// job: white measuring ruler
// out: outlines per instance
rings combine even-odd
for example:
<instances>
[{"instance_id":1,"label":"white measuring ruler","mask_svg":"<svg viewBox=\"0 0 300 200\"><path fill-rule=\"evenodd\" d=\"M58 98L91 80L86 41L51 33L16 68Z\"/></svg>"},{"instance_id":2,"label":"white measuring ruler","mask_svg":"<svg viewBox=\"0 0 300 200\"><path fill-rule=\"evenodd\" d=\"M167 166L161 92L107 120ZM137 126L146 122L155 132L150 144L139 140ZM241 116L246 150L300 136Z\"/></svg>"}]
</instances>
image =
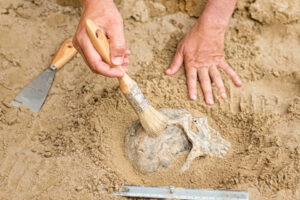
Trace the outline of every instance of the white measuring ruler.
<instances>
[{"instance_id":1,"label":"white measuring ruler","mask_svg":"<svg viewBox=\"0 0 300 200\"><path fill-rule=\"evenodd\" d=\"M174 186L166 187L158 187L136 186L125 186L127 185L121 187L120 192L113 193L118 196L131 197L150 198L167 199L171 199L194 200L248 200L248 192L246 191L222 190L204 190L200 189L180 188L175 188Z\"/></svg>"}]
</instances>

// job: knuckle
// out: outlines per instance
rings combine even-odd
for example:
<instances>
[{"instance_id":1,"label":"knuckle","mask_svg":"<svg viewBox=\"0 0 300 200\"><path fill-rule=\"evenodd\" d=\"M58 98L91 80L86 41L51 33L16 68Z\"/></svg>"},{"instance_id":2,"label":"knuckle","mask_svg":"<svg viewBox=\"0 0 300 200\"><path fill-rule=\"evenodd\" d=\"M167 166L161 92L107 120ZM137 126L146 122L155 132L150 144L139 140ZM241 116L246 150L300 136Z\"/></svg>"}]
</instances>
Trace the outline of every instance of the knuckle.
<instances>
[{"instance_id":1,"label":"knuckle","mask_svg":"<svg viewBox=\"0 0 300 200\"><path fill-rule=\"evenodd\" d=\"M73 42L77 42L78 43L80 39L81 38L80 33L77 32L73 38Z\"/></svg>"},{"instance_id":2,"label":"knuckle","mask_svg":"<svg viewBox=\"0 0 300 200\"><path fill-rule=\"evenodd\" d=\"M101 71L101 74L107 77L113 77L112 73L109 71Z\"/></svg>"},{"instance_id":3,"label":"knuckle","mask_svg":"<svg viewBox=\"0 0 300 200\"><path fill-rule=\"evenodd\" d=\"M204 63L203 61L199 61L196 63L200 63L198 64L202 67L201 68L209 70L211 66L209 63Z\"/></svg>"},{"instance_id":4,"label":"knuckle","mask_svg":"<svg viewBox=\"0 0 300 200\"><path fill-rule=\"evenodd\" d=\"M193 85L190 85L188 88L189 90L194 92L195 90L196 92L197 87Z\"/></svg>"},{"instance_id":5,"label":"knuckle","mask_svg":"<svg viewBox=\"0 0 300 200\"><path fill-rule=\"evenodd\" d=\"M189 67L194 68L198 68L199 67L198 63L194 60L193 60L189 62L188 65Z\"/></svg>"},{"instance_id":6,"label":"knuckle","mask_svg":"<svg viewBox=\"0 0 300 200\"><path fill-rule=\"evenodd\" d=\"M72 44L77 51L79 50L79 48L77 44L74 40L72 40Z\"/></svg>"},{"instance_id":7,"label":"knuckle","mask_svg":"<svg viewBox=\"0 0 300 200\"><path fill-rule=\"evenodd\" d=\"M208 89L202 89L203 93L207 96L211 95L211 91Z\"/></svg>"},{"instance_id":8,"label":"knuckle","mask_svg":"<svg viewBox=\"0 0 300 200\"><path fill-rule=\"evenodd\" d=\"M114 46L113 44L111 50L113 55L116 55L123 56L124 53L126 48L122 45L118 44L115 44Z\"/></svg>"},{"instance_id":9,"label":"knuckle","mask_svg":"<svg viewBox=\"0 0 300 200\"><path fill-rule=\"evenodd\" d=\"M72 44L75 45L77 41L76 40L76 36L75 34L72 40Z\"/></svg>"},{"instance_id":10,"label":"knuckle","mask_svg":"<svg viewBox=\"0 0 300 200\"><path fill-rule=\"evenodd\" d=\"M197 86L196 80L194 78L190 78L187 83L189 88L196 88Z\"/></svg>"},{"instance_id":11,"label":"knuckle","mask_svg":"<svg viewBox=\"0 0 300 200\"><path fill-rule=\"evenodd\" d=\"M198 66L197 65L197 64L196 60L188 56L185 58L185 65L190 68Z\"/></svg>"},{"instance_id":12,"label":"knuckle","mask_svg":"<svg viewBox=\"0 0 300 200\"><path fill-rule=\"evenodd\" d=\"M222 78L220 74L216 74L213 76L212 77L214 81L215 83L216 81L216 85L221 79L222 81Z\"/></svg>"},{"instance_id":13,"label":"knuckle","mask_svg":"<svg viewBox=\"0 0 300 200\"><path fill-rule=\"evenodd\" d=\"M225 89L223 84L219 84L217 85L216 85L219 91L221 92L225 92Z\"/></svg>"},{"instance_id":14,"label":"knuckle","mask_svg":"<svg viewBox=\"0 0 300 200\"><path fill-rule=\"evenodd\" d=\"M78 35L76 34L73 38L72 43L75 47L78 46Z\"/></svg>"},{"instance_id":15,"label":"knuckle","mask_svg":"<svg viewBox=\"0 0 300 200\"><path fill-rule=\"evenodd\" d=\"M98 71L97 68L97 63L94 61L89 61L89 64L90 68L93 72Z\"/></svg>"},{"instance_id":16,"label":"knuckle","mask_svg":"<svg viewBox=\"0 0 300 200\"><path fill-rule=\"evenodd\" d=\"M175 55L175 57L182 56L182 51L178 49L177 48Z\"/></svg>"},{"instance_id":17,"label":"knuckle","mask_svg":"<svg viewBox=\"0 0 300 200\"><path fill-rule=\"evenodd\" d=\"M84 40L80 35L76 34L73 39L72 41L74 46L80 47L84 42Z\"/></svg>"},{"instance_id":18,"label":"knuckle","mask_svg":"<svg viewBox=\"0 0 300 200\"><path fill-rule=\"evenodd\" d=\"M98 73L98 71L93 67L91 66L89 67L92 72L94 73Z\"/></svg>"},{"instance_id":19,"label":"knuckle","mask_svg":"<svg viewBox=\"0 0 300 200\"><path fill-rule=\"evenodd\" d=\"M203 76L199 78L199 79L201 83L201 84L206 85L210 84L211 82L208 77L205 77Z\"/></svg>"},{"instance_id":20,"label":"knuckle","mask_svg":"<svg viewBox=\"0 0 300 200\"><path fill-rule=\"evenodd\" d=\"M188 82L187 82L190 88L191 87L196 87L197 81L197 77L189 77L188 80Z\"/></svg>"},{"instance_id":21,"label":"knuckle","mask_svg":"<svg viewBox=\"0 0 300 200\"><path fill-rule=\"evenodd\" d=\"M181 54L183 51L183 45L181 44L179 44L176 50L177 55L178 54Z\"/></svg>"},{"instance_id":22,"label":"knuckle","mask_svg":"<svg viewBox=\"0 0 300 200\"><path fill-rule=\"evenodd\" d=\"M197 85L193 83L188 83L188 89L191 90L195 91L197 89Z\"/></svg>"},{"instance_id":23,"label":"knuckle","mask_svg":"<svg viewBox=\"0 0 300 200\"><path fill-rule=\"evenodd\" d=\"M76 50L81 54L82 54L81 50L78 44L73 42L72 43L73 45Z\"/></svg>"},{"instance_id":24,"label":"knuckle","mask_svg":"<svg viewBox=\"0 0 300 200\"><path fill-rule=\"evenodd\" d=\"M123 43L124 42L119 42L121 41L117 42L116 41L113 45L113 48L118 51L125 52L126 49Z\"/></svg>"},{"instance_id":25,"label":"knuckle","mask_svg":"<svg viewBox=\"0 0 300 200\"><path fill-rule=\"evenodd\" d=\"M232 70L227 70L226 73L232 78L236 78L237 76L237 74Z\"/></svg>"}]
</instances>

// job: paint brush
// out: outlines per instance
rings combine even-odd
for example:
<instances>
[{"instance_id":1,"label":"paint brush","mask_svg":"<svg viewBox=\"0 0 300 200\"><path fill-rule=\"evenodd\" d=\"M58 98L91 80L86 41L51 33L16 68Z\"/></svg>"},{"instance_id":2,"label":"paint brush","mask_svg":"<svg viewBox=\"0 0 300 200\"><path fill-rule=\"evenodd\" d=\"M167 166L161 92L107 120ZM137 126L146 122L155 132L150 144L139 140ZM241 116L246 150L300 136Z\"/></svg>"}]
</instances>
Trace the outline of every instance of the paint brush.
<instances>
[{"instance_id":1,"label":"paint brush","mask_svg":"<svg viewBox=\"0 0 300 200\"><path fill-rule=\"evenodd\" d=\"M100 28L91 20L87 18L86 22L86 26L89 37L94 46L97 51L101 56L104 61L112 67L115 67L120 69L124 72L124 76L122 78L118 78L121 90L139 117L141 123L143 127L150 136L156 136L162 131L166 128L168 121L168 117L163 114L152 107L144 96L137 84L137 83L126 74L121 66L116 66L111 63L110 54L109 41Z\"/></svg>"}]
</instances>

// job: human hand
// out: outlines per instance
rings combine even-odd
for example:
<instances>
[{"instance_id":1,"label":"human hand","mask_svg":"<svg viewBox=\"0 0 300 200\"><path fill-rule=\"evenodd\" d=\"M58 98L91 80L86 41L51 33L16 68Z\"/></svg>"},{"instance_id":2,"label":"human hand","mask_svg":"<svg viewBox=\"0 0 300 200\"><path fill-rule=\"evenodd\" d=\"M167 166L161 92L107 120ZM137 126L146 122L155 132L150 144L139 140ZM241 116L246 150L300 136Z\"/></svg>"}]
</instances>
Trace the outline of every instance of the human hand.
<instances>
[{"instance_id":1,"label":"human hand","mask_svg":"<svg viewBox=\"0 0 300 200\"><path fill-rule=\"evenodd\" d=\"M226 26L211 24L210 21L202 18L197 21L197 22L185 36L178 46L176 53L171 65L166 71L166 75L172 75L176 73L184 63L190 100L197 100L197 80L198 78L205 98L206 104L210 105L214 104L211 85L212 80L215 84L219 91L219 95L224 99L227 97L226 92L222 78L218 69L221 69L230 76L236 86L241 86L242 83L239 77L236 73L225 60L224 56L223 45Z\"/></svg>"},{"instance_id":2,"label":"human hand","mask_svg":"<svg viewBox=\"0 0 300 200\"><path fill-rule=\"evenodd\" d=\"M82 15L75 35L73 39L73 44L74 46L82 56L86 63L93 72L99 74L110 77L122 77L127 70L126 66L129 62L128 57L130 55L130 51L126 49L125 39L124 34L122 17L114 4L113 0L81 0L82 6ZM102 60L100 55L99 55L91 42L87 33L85 23L86 19L90 19L94 21L104 32L110 40L110 48L111 60L114 65L119 65L123 66L123 70L116 68L112 68Z\"/></svg>"}]
</instances>

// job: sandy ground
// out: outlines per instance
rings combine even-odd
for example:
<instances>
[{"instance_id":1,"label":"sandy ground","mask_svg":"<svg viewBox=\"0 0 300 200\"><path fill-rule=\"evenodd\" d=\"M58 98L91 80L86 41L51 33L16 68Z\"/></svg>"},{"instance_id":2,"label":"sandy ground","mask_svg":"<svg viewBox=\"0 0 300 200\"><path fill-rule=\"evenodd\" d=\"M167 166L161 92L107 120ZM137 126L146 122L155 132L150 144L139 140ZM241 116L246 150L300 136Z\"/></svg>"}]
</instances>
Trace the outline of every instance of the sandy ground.
<instances>
[{"instance_id":1,"label":"sandy ground","mask_svg":"<svg viewBox=\"0 0 300 200\"><path fill-rule=\"evenodd\" d=\"M141 175L131 165L124 152L124 141L126 130L137 117L119 90L117 81L93 74L86 66L79 55L58 72L51 90L45 104L39 113L31 113L27 108L13 108L8 104L23 87L46 68L60 43L75 32L80 13L77 0L30 0L0 0L0 199L118 199L109 193L123 184L166 186L201 188L249 190L251 199L300 199L300 55L300 4L298 0L239 0L226 35L225 48L227 60L240 75L244 83L243 88L235 88L229 78L223 75L230 98L225 101L217 99L214 106L206 106L201 95L198 101L194 102L188 100L183 68L175 77L168 77L163 74L174 54L178 42L193 23L201 11L205 2L193 0L169 1L157 0L145 1L139 0L117 1L125 22L127 45L132 52L130 68L130 74L138 83L146 96L155 107L185 108L195 116L207 116L210 125L221 133L223 137L231 143L232 147L228 154L223 158L208 157L196 159L189 170L180 175L179 170L188 153L182 153L169 169L162 169L151 175Z\"/></svg>"}]
</instances>

